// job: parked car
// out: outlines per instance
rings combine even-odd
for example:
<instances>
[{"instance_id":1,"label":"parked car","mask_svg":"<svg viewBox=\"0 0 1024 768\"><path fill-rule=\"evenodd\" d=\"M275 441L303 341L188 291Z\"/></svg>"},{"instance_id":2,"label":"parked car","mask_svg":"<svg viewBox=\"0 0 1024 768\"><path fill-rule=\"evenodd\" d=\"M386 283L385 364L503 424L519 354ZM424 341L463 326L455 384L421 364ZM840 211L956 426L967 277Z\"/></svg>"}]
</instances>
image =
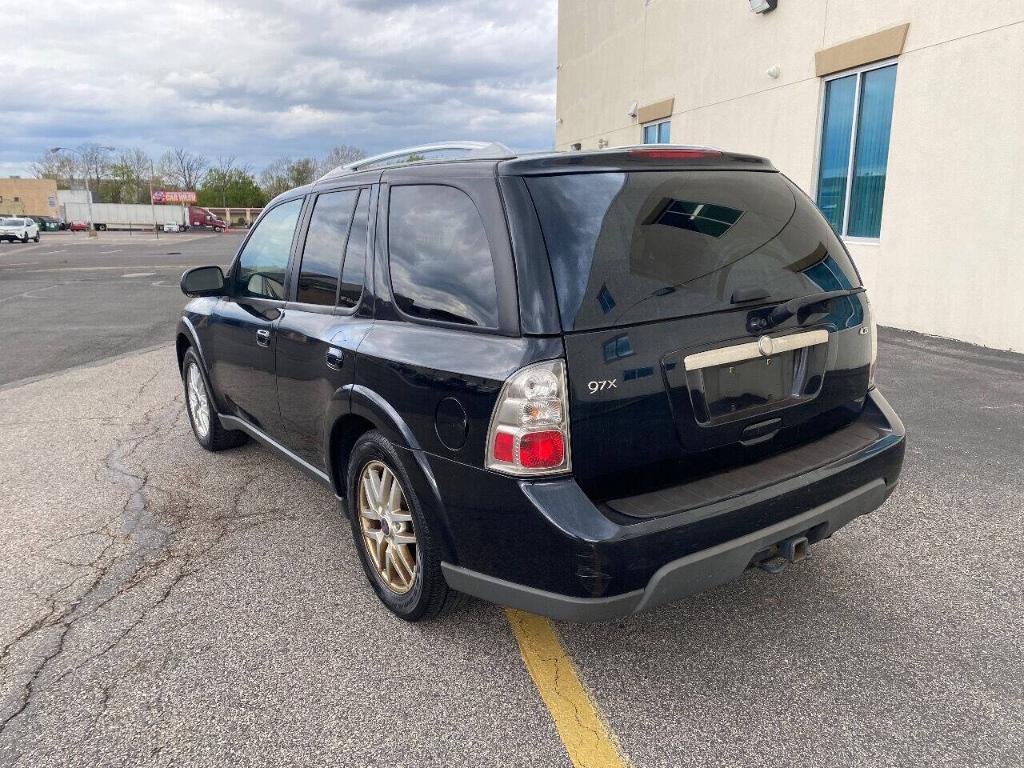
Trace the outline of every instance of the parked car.
<instances>
[{"instance_id":1,"label":"parked car","mask_svg":"<svg viewBox=\"0 0 1024 768\"><path fill-rule=\"evenodd\" d=\"M39 225L29 217L7 217L0 219L0 241L8 240L12 242L18 242L27 243L30 239L39 242L40 238Z\"/></svg>"},{"instance_id":2,"label":"parked car","mask_svg":"<svg viewBox=\"0 0 1024 768\"><path fill-rule=\"evenodd\" d=\"M905 428L875 385L876 330L862 282L845 247L812 202L766 159L702 148L663 146L517 156L501 147L466 145L461 159L384 164L422 151L414 148L358 162L275 198L255 223L226 274L214 266L187 270L180 283L189 301L177 329L177 354L195 438L209 451L223 450L255 437L334 490L348 516L359 556L370 584L386 607L408 621L442 614L463 593L560 619L597 621L641 611L739 577L749 567L775 570L804 558L809 547L882 504L896 486L904 456Z\"/></svg>"},{"instance_id":3,"label":"parked car","mask_svg":"<svg viewBox=\"0 0 1024 768\"><path fill-rule=\"evenodd\" d=\"M88 222L82 221L72 221L67 225L67 229L72 232L85 231L89 231L89 226Z\"/></svg>"}]
</instances>

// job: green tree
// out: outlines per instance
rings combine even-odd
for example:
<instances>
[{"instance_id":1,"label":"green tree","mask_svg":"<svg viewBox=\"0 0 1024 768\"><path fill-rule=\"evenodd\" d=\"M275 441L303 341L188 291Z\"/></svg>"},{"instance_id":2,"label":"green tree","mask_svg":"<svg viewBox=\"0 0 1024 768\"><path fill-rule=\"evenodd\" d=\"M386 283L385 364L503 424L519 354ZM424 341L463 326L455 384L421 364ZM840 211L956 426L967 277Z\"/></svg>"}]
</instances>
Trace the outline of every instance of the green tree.
<instances>
[{"instance_id":1,"label":"green tree","mask_svg":"<svg viewBox=\"0 0 1024 768\"><path fill-rule=\"evenodd\" d=\"M238 168L222 165L209 170L197 194L198 204L204 206L234 208L259 208L264 206L269 198L248 169L244 167Z\"/></svg>"},{"instance_id":2,"label":"green tree","mask_svg":"<svg viewBox=\"0 0 1024 768\"><path fill-rule=\"evenodd\" d=\"M110 167L110 184L101 185L101 191L106 192L111 202L132 203L148 203L148 190L152 168L151 158L140 148L133 148L122 151Z\"/></svg>"}]
</instances>

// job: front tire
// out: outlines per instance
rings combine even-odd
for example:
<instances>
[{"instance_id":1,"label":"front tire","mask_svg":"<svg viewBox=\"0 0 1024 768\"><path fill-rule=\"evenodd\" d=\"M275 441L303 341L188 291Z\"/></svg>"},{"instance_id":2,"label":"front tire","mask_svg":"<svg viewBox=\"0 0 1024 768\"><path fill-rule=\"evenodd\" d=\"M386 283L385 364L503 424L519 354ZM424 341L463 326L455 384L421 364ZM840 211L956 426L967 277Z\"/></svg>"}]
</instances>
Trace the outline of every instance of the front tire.
<instances>
[{"instance_id":1,"label":"front tire","mask_svg":"<svg viewBox=\"0 0 1024 768\"><path fill-rule=\"evenodd\" d=\"M39 243L40 241L40 236L37 232L37 235L33 238L34 242Z\"/></svg>"},{"instance_id":2,"label":"front tire","mask_svg":"<svg viewBox=\"0 0 1024 768\"><path fill-rule=\"evenodd\" d=\"M200 363L191 347L185 353L182 364L182 375L186 400L186 408L195 438L200 445L211 452L215 452L239 446L247 442L248 437L244 432L224 429L213 406L213 400L207 387Z\"/></svg>"},{"instance_id":3,"label":"front tire","mask_svg":"<svg viewBox=\"0 0 1024 768\"><path fill-rule=\"evenodd\" d=\"M27 234L27 232L24 232L21 238L21 242L24 244L28 244L29 238Z\"/></svg>"},{"instance_id":4,"label":"front tire","mask_svg":"<svg viewBox=\"0 0 1024 768\"><path fill-rule=\"evenodd\" d=\"M361 436L351 451L347 474L347 506L354 540L366 577L382 603L398 617L410 622L432 619L449 611L461 602L461 595L448 587L440 568L440 554L435 538L396 449L380 432L373 430Z\"/></svg>"}]
</instances>

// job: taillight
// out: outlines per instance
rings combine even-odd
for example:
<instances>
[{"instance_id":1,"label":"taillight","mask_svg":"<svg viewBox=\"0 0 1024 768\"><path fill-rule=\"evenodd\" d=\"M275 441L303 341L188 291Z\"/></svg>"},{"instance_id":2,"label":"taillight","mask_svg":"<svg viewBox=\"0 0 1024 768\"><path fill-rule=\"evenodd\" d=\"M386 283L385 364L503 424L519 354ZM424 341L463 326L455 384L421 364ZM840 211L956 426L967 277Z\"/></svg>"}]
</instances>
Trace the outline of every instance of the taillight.
<instances>
[{"instance_id":1,"label":"taillight","mask_svg":"<svg viewBox=\"0 0 1024 768\"><path fill-rule=\"evenodd\" d=\"M524 476L558 473L567 471L572 467L569 454L568 407L564 360L553 360L527 366L513 374L504 384L494 410L488 435L487 464L489 468L509 474Z\"/></svg>"},{"instance_id":2,"label":"taillight","mask_svg":"<svg viewBox=\"0 0 1024 768\"><path fill-rule=\"evenodd\" d=\"M870 347L869 384L869 390L875 386L875 378L878 352L877 325L872 313L869 308L869 317L868 321L869 325Z\"/></svg>"},{"instance_id":3,"label":"taillight","mask_svg":"<svg viewBox=\"0 0 1024 768\"><path fill-rule=\"evenodd\" d=\"M861 329L861 334L867 332L869 339L869 374L868 389L875 388L875 377L878 352L877 329L873 311L866 293L862 293L860 297L864 308L865 319Z\"/></svg>"}]
</instances>

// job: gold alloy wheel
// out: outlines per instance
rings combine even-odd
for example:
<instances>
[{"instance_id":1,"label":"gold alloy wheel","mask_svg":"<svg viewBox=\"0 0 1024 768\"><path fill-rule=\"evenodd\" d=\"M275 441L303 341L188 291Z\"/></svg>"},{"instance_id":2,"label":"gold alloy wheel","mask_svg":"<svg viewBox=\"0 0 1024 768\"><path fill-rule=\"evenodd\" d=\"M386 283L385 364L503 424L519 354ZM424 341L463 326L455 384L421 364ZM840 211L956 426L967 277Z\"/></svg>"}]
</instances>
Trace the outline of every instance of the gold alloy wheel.
<instances>
[{"instance_id":1,"label":"gold alloy wheel","mask_svg":"<svg viewBox=\"0 0 1024 768\"><path fill-rule=\"evenodd\" d=\"M410 510L398 479L384 463L374 459L364 466L358 484L358 505L359 519L364 545L379 576L386 586L396 594L406 594L414 585L417 573L417 543Z\"/></svg>"}]
</instances>

